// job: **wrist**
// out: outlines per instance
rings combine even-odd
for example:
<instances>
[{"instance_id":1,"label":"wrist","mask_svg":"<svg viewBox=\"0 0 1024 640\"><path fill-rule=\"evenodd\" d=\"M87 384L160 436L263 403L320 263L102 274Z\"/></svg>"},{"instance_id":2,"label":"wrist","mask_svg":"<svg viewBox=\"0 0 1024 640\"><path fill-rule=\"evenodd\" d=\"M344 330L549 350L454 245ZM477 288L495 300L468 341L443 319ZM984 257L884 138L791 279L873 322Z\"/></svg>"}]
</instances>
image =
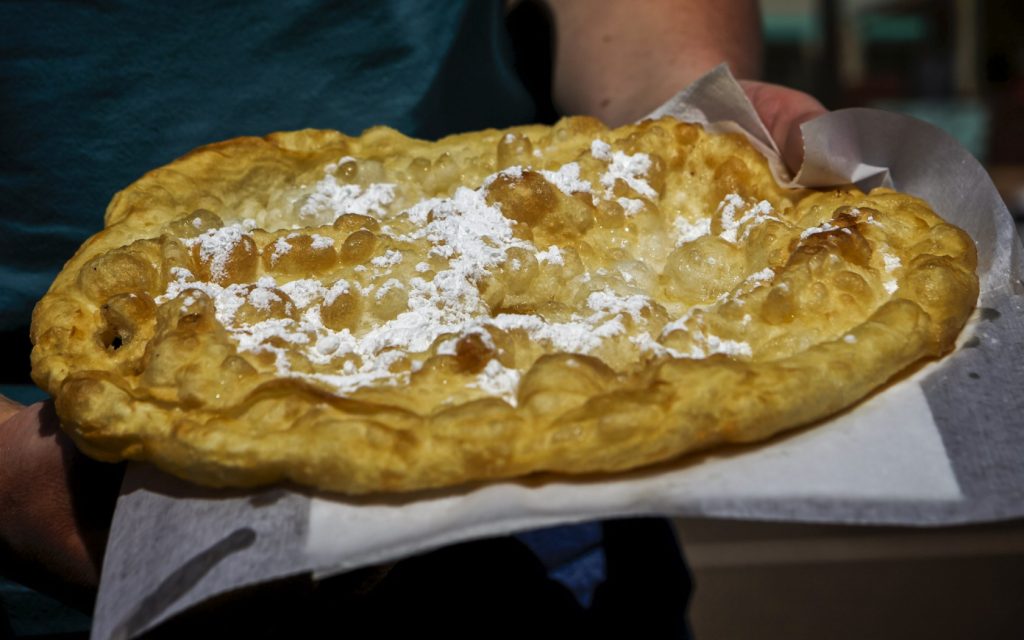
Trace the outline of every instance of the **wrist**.
<instances>
[{"instance_id":1,"label":"wrist","mask_svg":"<svg viewBox=\"0 0 1024 640\"><path fill-rule=\"evenodd\" d=\"M24 408L24 406L0 394L0 425L2 425L12 416Z\"/></svg>"},{"instance_id":2,"label":"wrist","mask_svg":"<svg viewBox=\"0 0 1024 640\"><path fill-rule=\"evenodd\" d=\"M119 480L119 468L111 465L101 465L81 457L61 431L51 400L24 407L0 425L0 571L27 586L66 601L88 602L96 585L105 539Z\"/></svg>"},{"instance_id":3,"label":"wrist","mask_svg":"<svg viewBox=\"0 0 1024 640\"><path fill-rule=\"evenodd\" d=\"M22 410L24 406L5 397L0 394L0 513L9 514L7 500L9 487L8 472L13 466L11 457L14 452L14 439L17 434L18 427L10 420ZM5 522L10 518L0 518L0 536L2 536Z\"/></svg>"},{"instance_id":4,"label":"wrist","mask_svg":"<svg viewBox=\"0 0 1024 640\"><path fill-rule=\"evenodd\" d=\"M17 547L22 535L22 527L28 514L38 505L33 491L45 486L49 479L41 475L38 453L44 427L44 417L50 413L46 411L46 404L41 402L28 406L24 406L5 398L8 408L13 405L14 409L0 423L0 512L5 516L0 519L0 543Z\"/></svg>"},{"instance_id":5,"label":"wrist","mask_svg":"<svg viewBox=\"0 0 1024 640\"><path fill-rule=\"evenodd\" d=\"M16 441L18 437L19 427L14 419L24 407L0 395L0 514L4 514L0 519L0 557L6 556L5 549L10 546L11 527L17 516L14 500L14 489L11 476L18 464L15 459L17 447Z\"/></svg>"}]
</instances>

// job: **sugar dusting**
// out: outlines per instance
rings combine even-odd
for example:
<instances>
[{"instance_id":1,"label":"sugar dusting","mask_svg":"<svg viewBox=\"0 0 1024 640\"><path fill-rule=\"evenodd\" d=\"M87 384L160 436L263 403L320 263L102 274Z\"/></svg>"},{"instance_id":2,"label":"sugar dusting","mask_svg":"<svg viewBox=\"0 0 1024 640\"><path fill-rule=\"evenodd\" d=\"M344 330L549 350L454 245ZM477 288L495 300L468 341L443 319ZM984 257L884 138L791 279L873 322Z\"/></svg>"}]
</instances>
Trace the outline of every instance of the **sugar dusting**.
<instances>
[{"instance_id":1,"label":"sugar dusting","mask_svg":"<svg viewBox=\"0 0 1024 640\"><path fill-rule=\"evenodd\" d=\"M597 287L585 295L585 307L556 321L537 313L492 313L481 292L513 248L532 252L540 265L565 265L565 249L553 244L542 250L513 233L515 223L487 202L487 189L500 176L518 180L529 167L510 167L485 178L478 189L460 187L449 197L428 198L397 213L387 213L386 206L395 200L394 183L341 184L334 174L346 158L328 167L300 208L303 224L329 224L346 212L388 219L385 229L396 243L428 247L426 257L407 270L401 252L391 248L354 269L371 283L339 280L327 286L315 278L287 280L264 275L254 286L199 281L189 270L174 268L166 291L156 302L163 304L181 296L183 304L194 304L197 291L213 300L216 317L243 352L272 354L278 376L302 377L324 383L343 395L373 385L403 385L431 354L455 354L458 337L476 333L491 350L491 357L468 386L514 404L522 371L502 365L487 329L524 333L550 351L591 354L611 345L632 349L639 360L650 357L703 358L717 353L745 359L753 356L750 344L713 335L687 311L659 329L649 320L656 303L648 296L608 286L609 271L585 272L578 282ZM591 146L591 155L606 165L599 178L600 188L581 177L580 164L571 161L555 170L538 171L565 195L589 193L597 205L600 198L617 202L629 216L639 215L647 208L643 199L659 197L646 178L652 164L646 153L626 154L597 139ZM333 330L323 323L324 308L352 291L377 304L395 299L404 306L389 320L361 328ZM718 207L725 241L745 240L752 227L774 217L771 205L765 201L748 204L733 193ZM256 223L245 221L206 232L189 242L211 266L211 275L222 274L232 251ZM711 234L711 216L691 222L679 215L672 223L675 247ZM247 323L238 320L238 311L245 305L267 310L286 301L294 306L289 316ZM673 331L688 331L695 346L684 352L662 344ZM292 250L291 233L272 244L271 265ZM741 288L761 287L775 276L770 268L749 276ZM613 270L628 286L645 277L644 271ZM311 234L311 248L326 249L335 243L330 237ZM640 197L615 196L616 186L622 182ZM301 364L302 359L322 369L314 374ZM405 282L390 273L405 268Z\"/></svg>"},{"instance_id":2,"label":"sugar dusting","mask_svg":"<svg viewBox=\"0 0 1024 640\"><path fill-rule=\"evenodd\" d=\"M723 200L718 210L723 231L719 235L722 239L734 244L738 241L745 241L753 228L769 220L780 221L777 217L772 215L773 209L770 203L764 200L755 203L748 207L743 199L737 194L728 194ZM737 218L737 211L743 212Z\"/></svg>"},{"instance_id":3,"label":"sugar dusting","mask_svg":"<svg viewBox=\"0 0 1024 640\"><path fill-rule=\"evenodd\" d=\"M299 212L304 224L320 224L331 223L340 215L346 213L382 216L385 212L384 207L394 200L396 185L391 183L374 183L364 186L352 183L339 183L334 173L344 162L355 161L350 157L344 157L336 163L328 164L325 168L325 175L316 185L300 208Z\"/></svg>"},{"instance_id":4,"label":"sugar dusting","mask_svg":"<svg viewBox=\"0 0 1024 640\"><path fill-rule=\"evenodd\" d=\"M580 178L580 165L573 161L562 166L556 171L548 171L544 170L540 171L546 180L550 182L567 195L571 195L578 192L593 193L593 188L590 182Z\"/></svg>"},{"instance_id":5,"label":"sugar dusting","mask_svg":"<svg viewBox=\"0 0 1024 640\"><path fill-rule=\"evenodd\" d=\"M606 197L610 197L617 181L622 181L637 193L648 198L657 198L657 193L644 178L651 167L651 159L646 153L627 154L621 151L613 151L608 143L600 140L593 140L591 147L591 154L597 159L608 163L607 170L601 175L600 180L606 191Z\"/></svg>"},{"instance_id":6,"label":"sugar dusting","mask_svg":"<svg viewBox=\"0 0 1024 640\"><path fill-rule=\"evenodd\" d=\"M701 218L697 222L692 223L682 216L678 216L673 221L673 226L676 233L675 244L678 247L710 234L711 226L712 221L710 217Z\"/></svg>"},{"instance_id":7,"label":"sugar dusting","mask_svg":"<svg viewBox=\"0 0 1024 640\"><path fill-rule=\"evenodd\" d=\"M899 288L896 278L892 274L903 265L898 257L883 251L880 251L883 262L883 267L888 277L883 282L883 286L888 294L893 295Z\"/></svg>"},{"instance_id":8,"label":"sugar dusting","mask_svg":"<svg viewBox=\"0 0 1024 640\"><path fill-rule=\"evenodd\" d=\"M209 230L194 238L182 240L188 248L199 247L199 256L204 263L208 264L211 277L217 280L224 279L227 273L227 265L232 254L249 231L255 228L255 220L247 219L241 222Z\"/></svg>"}]
</instances>

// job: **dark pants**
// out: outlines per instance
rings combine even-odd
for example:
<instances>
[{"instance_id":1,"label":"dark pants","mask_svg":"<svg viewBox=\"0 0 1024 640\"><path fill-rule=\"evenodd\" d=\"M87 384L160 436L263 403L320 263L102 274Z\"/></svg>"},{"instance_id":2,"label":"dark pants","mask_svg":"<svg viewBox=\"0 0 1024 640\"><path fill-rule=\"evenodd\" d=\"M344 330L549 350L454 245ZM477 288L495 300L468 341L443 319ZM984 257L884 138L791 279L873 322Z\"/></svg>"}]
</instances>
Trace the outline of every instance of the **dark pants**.
<instances>
[{"instance_id":1,"label":"dark pants","mask_svg":"<svg viewBox=\"0 0 1024 640\"><path fill-rule=\"evenodd\" d=\"M241 637L358 637L356 633L372 633L374 638L438 636L448 638L553 637L688 638L686 611L691 588L690 577L669 522L651 518L602 522L606 580L597 588L589 608L582 605L569 589L549 577L547 569L526 544L512 536L469 542L399 561L392 566L367 568L318 582L296 579L263 586L216 600L165 624L147 637L178 637L222 624Z\"/></svg>"}]
</instances>

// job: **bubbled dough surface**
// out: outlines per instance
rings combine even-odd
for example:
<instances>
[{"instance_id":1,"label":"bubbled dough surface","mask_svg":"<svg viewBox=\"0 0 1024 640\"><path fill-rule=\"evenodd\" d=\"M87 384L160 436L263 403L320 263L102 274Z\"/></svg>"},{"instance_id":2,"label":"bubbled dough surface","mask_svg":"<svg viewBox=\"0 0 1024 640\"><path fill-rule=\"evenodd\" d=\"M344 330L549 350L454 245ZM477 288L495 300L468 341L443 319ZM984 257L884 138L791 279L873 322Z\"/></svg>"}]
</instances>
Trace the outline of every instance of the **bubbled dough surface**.
<instances>
[{"instance_id":1,"label":"bubbled dough surface","mask_svg":"<svg viewBox=\"0 0 1024 640\"><path fill-rule=\"evenodd\" d=\"M104 230L91 238L67 264L33 314L33 376L56 400L65 428L84 451L103 460L144 459L197 483L246 487L285 480L343 493L406 491L538 472L587 473L629 469L723 443L755 441L821 419L856 402L912 363L948 352L977 299L974 245L965 233L943 222L919 199L886 190L791 191L775 186L763 159L738 136L715 136L669 119L609 130L590 118L567 118L552 128L537 126L459 135L428 144L380 127L355 138L313 130L237 139L204 147L139 179L111 201ZM470 187L512 220L514 240L534 249L511 248L475 282L488 314L535 315L554 323L585 316L590 293L647 298L639 314L603 312L626 328L585 353L564 353L522 330L494 328L438 337L424 352L405 354L390 366L394 379L343 391L318 374L336 371L340 361L319 365L286 341L270 339L271 351L246 351L217 315L213 298L181 285L181 269L223 288L273 277L277 284L312 276L328 287L339 280L374 287L369 294L316 299L327 328L359 335L394 319L407 301L374 295L385 279L429 278L444 268L428 243L400 240L419 226L397 215L424 198L452 196L460 185ZM309 194L330 164L338 184L398 184L384 211L340 217L309 204ZM601 173L610 166L594 155L595 138L624 154L648 154L645 188L623 180L601 187ZM233 323L301 317L302 307L280 291L237 310ZM220 266L212 263L194 238L251 219ZM521 376L511 398L488 392L477 382L491 360ZM568 195L539 172L557 170L574 161L594 192ZM372 267L389 250L405 254L398 265ZM534 257L557 244L562 264ZM644 332L658 344L642 348L631 339ZM284 351L290 367L283 376L277 358ZM686 243L678 234L702 228Z\"/></svg>"}]
</instances>

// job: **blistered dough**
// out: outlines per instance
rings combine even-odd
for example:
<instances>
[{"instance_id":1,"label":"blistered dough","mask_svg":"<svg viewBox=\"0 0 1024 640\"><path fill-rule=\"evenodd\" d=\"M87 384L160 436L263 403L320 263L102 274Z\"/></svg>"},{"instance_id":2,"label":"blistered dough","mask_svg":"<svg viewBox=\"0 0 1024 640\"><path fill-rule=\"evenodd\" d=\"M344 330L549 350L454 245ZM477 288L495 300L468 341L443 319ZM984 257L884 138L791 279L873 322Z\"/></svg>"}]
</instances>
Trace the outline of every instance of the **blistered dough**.
<instances>
[{"instance_id":1,"label":"blistered dough","mask_svg":"<svg viewBox=\"0 0 1024 640\"><path fill-rule=\"evenodd\" d=\"M977 297L975 245L964 232L945 223L921 200L888 190L786 190L774 183L765 161L739 135L711 136L696 126L665 119L609 130L591 118L567 118L553 127L531 126L456 135L431 144L379 127L354 138L336 132L308 130L211 144L148 174L115 196L106 214L106 228L83 245L36 308L32 327L34 380L55 397L64 427L85 452L102 460L143 459L196 483L247 487L286 480L345 493L406 491L545 472L575 474L626 470L724 443L757 441L847 408L915 362L949 352Z\"/></svg>"}]
</instances>

